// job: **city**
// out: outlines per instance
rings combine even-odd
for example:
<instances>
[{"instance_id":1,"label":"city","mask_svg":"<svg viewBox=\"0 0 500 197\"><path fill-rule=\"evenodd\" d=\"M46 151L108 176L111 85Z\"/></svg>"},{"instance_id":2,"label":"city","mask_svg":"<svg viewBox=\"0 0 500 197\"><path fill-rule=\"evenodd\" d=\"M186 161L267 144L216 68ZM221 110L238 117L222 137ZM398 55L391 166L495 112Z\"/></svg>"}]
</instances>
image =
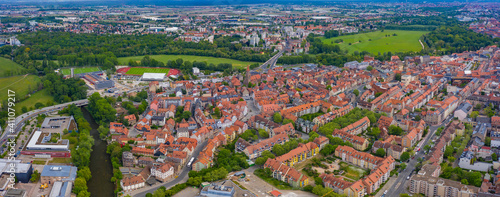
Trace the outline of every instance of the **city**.
<instances>
[{"instance_id":1,"label":"city","mask_svg":"<svg viewBox=\"0 0 500 197\"><path fill-rule=\"evenodd\" d=\"M500 2L407 2L265 1L257 3L188 1L181 2L159 1L0 1L0 196L19 197L83 197L96 196L153 197L173 196L230 197L244 196L397 197L417 196L484 197L500 196L500 25Z\"/></svg>"}]
</instances>

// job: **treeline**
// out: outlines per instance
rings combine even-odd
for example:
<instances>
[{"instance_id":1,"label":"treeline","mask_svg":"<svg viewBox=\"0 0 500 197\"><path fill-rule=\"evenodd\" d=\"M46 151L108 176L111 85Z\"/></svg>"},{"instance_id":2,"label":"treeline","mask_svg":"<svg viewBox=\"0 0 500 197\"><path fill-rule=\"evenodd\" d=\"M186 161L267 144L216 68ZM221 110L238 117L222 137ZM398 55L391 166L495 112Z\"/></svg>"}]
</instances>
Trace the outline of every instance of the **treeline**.
<instances>
[{"instance_id":1,"label":"treeline","mask_svg":"<svg viewBox=\"0 0 500 197\"><path fill-rule=\"evenodd\" d=\"M25 46L11 48L0 54L10 56L10 53L13 49L14 60L28 69L33 72L44 72L46 68L51 69L55 69L62 66L101 66L104 70L118 64L117 57L152 55L160 54L191 55L208 56L235 59L243 61L249 61L264 62L270 58L271 52L265 50L261 51L243 50L240 43L230 43L240 38L238 37L219 37L215 39L213 43L206 41L200 41L199 43L177 40L173 37L167 37L158 34L138 35L93 34L77 34L66 32L48 32L40 31L38 32L21 34L17 37ZM58 60L57 64L53 61Z\"/></svg>"},{"instance_id":2,"label":"treeline","mask_svg":"<svg viewBox=\"0 0 500 197\"><path fill-rule=\"evenodd\" d=\"M324 34L325 38L338 37L340 34L340 32L336 30L328 30L327 32L326 30Z\"/></svg>"},{"instance_id":3,"label":"treeline","mask_svg":"<svg viewBox=\"0 0 500 197\"><path fill-rule=\"evenodd\" d=\"M459 26L454 26L444 27L444 26L423 36L423 40L429 47L437 50L437 51L445 54L458 53L465 51L471 51L478 50L482 47L492 45L499 42L500 38L492 39L490 36L474 32L466 28Z\"/></svg>"},{"instance_id":4,"label":"treeline","mask_svg":"<svg viewBox=\"0 0 500 197\"><path fill-rule=\"evenodd\" d=\"M72 115L75 119L77 123L78 127L78 131L72 131L70 135L70 143L76 143L75 147L79 147L71 149L71 158L73 163L79 170L77 174L78 176L75 180L73 191L77 196L86 197L90 197L90 192L88 192L87 183L92 176L89 168L90 162L90 156L92 151L92 147L94 144L94 140L90 134L90 130L92 129L90 125L83 116L83 114L80 108L73 104L58 112L60 114L67 114Z\"/></svg>"},{"instance_id":5,"label":"treeline","mask_svg":"<svg viewBox=\"0 0 500 197\"><path fill-rule=\"evenodd\" d=\"M146 56L142 58L140 62L129 60L128 65L134 67L134 66L151 67L162 67L173 68L181 70L185 74L193 74L192 68L195 67L201 70L215 71L219 71L224 72L224 71L231 72L234 70L231 63L220 63L216 65L212 63L208 64L207 62L201 62L193 61L195 62L188 61L184 61L181 57L174 61L170 60L165 64L162 62L158 61L151 57L146 55Z\"/></svg>"},{"instance_id":6,"label":"treeline","mask_svg":"<svg viewBox=\"0 0 500 197\"><path fill-rule=\"evenodd\" d=\"M52 72L46 75L43 79L43 84L44 88L48 89L49 93L54 97L54 102L62 103L69 102L86 98L86 93L87 87L84 81L74 78L63 79L63 77Z\"/></svg>"},{"instance_id":7,"label":"treeline","mask_svg":"<svg viewBox=\"0 0 500 197\"><path fill-rule=\"evenodd\" d=\"M392 30L399 30L416 31L433 31L438 28L436 27L438 26L426 25L387 25L383 27L385 28L383 29Z\"/></svg>"}]
</instances>

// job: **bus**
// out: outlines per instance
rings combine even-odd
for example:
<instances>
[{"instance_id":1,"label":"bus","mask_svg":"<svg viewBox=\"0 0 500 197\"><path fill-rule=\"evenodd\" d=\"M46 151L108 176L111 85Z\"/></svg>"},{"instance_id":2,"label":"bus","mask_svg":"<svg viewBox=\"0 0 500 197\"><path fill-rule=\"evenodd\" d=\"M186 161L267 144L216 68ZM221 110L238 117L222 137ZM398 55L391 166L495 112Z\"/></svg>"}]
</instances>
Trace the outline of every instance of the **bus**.
<instances>
[{"instance_id":1,"label":"bus","mask_svg":"<svg viewBox=\"0 0 500 197\"><path fill-rule=\"evenodd\" d=\"M187 167L191 167L192 164L194 160L194 157L190 159L187 165Z\"/></svg>"}]
</instances>

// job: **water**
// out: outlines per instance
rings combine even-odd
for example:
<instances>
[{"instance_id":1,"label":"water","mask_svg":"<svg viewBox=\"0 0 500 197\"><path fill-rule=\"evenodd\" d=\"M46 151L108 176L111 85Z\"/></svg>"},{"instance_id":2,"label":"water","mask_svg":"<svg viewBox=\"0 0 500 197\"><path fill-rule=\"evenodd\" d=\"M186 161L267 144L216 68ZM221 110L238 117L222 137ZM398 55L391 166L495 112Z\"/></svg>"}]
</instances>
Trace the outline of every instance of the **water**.
<instances>
[{"instance_id":1,"label":"water","mask_svg":"<svg viewBox=\"0 0 500 197\"><path fill-rule=\"evenodd\" d=\"M113 174L113 170L111 162L109 156L106 152L107 148L107 142L100 139L97 129L99 126L94 120L88 111L84 108L82 108L83 116L89 123L92 129L90 132L95 141L91 155L90 172L91 170L92 177L87 184L92 197L110 197L115 196L114 191L115 185L111 181Z\"/></svg>"}]
</instances>

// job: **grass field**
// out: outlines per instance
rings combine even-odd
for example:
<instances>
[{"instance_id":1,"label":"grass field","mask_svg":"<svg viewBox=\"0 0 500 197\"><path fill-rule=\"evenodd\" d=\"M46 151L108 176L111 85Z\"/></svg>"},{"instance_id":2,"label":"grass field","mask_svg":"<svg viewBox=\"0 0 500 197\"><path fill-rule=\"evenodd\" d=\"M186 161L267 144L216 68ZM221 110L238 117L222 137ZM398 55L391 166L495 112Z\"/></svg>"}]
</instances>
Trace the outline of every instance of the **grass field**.
<instances>
[{"instance_id":1,"label":"grass field","mask_svg":"<svg viewBox=\"0 0 500 197\"><path fill-rule=\"evenodd\" d=\"M342 50L348 50L351 54L355 51L361 52L363 51L367 51L375 54L387 52L398 52L415 51L419 51L423 48L419 42L420 37L424 34L429 33L426 31L415 31L393 30L386 30L383 32L379 31L373 32L350 35L335 37L327 39L326 38L322 38L323 43L337 45L334 40L341 39L344 41L338 44ZM393 36L393 34L397 34L397 36ZM391 35L387 38L386 35Z\"/></svg>"},{"instance_id":2,"label":"grass field","mask_svg":"<svg viewBox=\"0 0 500 197\"><path fill-rule=\"evenodd\" d=\"M230 59L224 58L209 57L205 56L183 55L152 55L149 57L151 57L166 64L169 60L170 60L174 61L181 57L184 61L189 61L193 62L195 61L200 62L204 62L216 64L216 65L220 63L231 63L233 67L240 68L246 68L247 65L253 64L258 62L249 62ZM118 58L119 63L123 65L128 65L129 60L138 61L139 61L145 56L133 56L129 57L124 57Z\"/></svg>"},{"instance_id":3,"label":"grass field","mask_svg":"<svg viewBox=\"0 0 500 197\"><path fill-rule=\"evenodd\" d=\"M33 75L21 75L19 76L15 76L3 78L0 78L0 101L7 99L8 95L7 96L8 92L9 89L15 92L16 97L18 98L22 98L30 92L30 89L34 90L38 87L38 83L41 83L41 79L37 76Z\"/></svg>"},{"instance_id":4,"label":"grass field","mask_svg":"<svg viewBox=\"0 0 500 197\"><path fill-rule=\"evenodd\" d=\"M26 69L22 67L22 66L8 59L1 57L0 58L0 77L7 76L6 74L10 72L12 72L16 73L16 71L21 71ZM14 75L18 75L20 74L16 74Z\"/></svg>"},{"instance_id":5,"label":"grass field","mask_svg":"<svg viewBox=\"0 0 500 197\"><path fill-rule=\"evenodd\" d=\"M75 68L74 70L74 74L78 74L91 72L95 72L101 70L97 67L83 67L81 68ZM71 68L63 68L65 69L61 69L61 73L64 75L70 75L71 73Z\"/></svg>"},{"instance_id":6,"label":"grass field","mask_svg":"<svg viewBox=\"0 0 500 197\"><path fill-rule=\"evenodd\" d=\"M362 178L363 176L368 175L369 171L363 169L355 166L350 165L344 162L341 162L340 165L340 170L343 170L344 172L343 176L344 176L353 180L356 181Z\"/></svg>"},{"instance_id":7,"label":"grass field","mask_svg":"<svg viewBox=\"0 0 500 197\"><path fill-rule=\"evenodd\" d=\"M23 101L19 103L16 103L16 106L13 108L16 110L16 114L18 114L18 115L22 114L21 110L23 106L26 106L28 109L29 111L30 107L31 107L35 108L34 107L37 102L43 103L45 106L48 101L54 101L54 100L53 96L50 95L47 89L43 89L43 90L37 92L31 95L30 97Z\"/></svg>"},{"instance_id":8,"label":"grass field","mask_svg":"<svg viewBox=\"0 0 500 197\"><path fill-rule=\"evenodd\" d=\"M170 69L166 68L147 68L137 67L133 67L125 74L134 75L142 75L144 73L163 73L168 74L168 73Z\"/></svg>"}]
</instances>

